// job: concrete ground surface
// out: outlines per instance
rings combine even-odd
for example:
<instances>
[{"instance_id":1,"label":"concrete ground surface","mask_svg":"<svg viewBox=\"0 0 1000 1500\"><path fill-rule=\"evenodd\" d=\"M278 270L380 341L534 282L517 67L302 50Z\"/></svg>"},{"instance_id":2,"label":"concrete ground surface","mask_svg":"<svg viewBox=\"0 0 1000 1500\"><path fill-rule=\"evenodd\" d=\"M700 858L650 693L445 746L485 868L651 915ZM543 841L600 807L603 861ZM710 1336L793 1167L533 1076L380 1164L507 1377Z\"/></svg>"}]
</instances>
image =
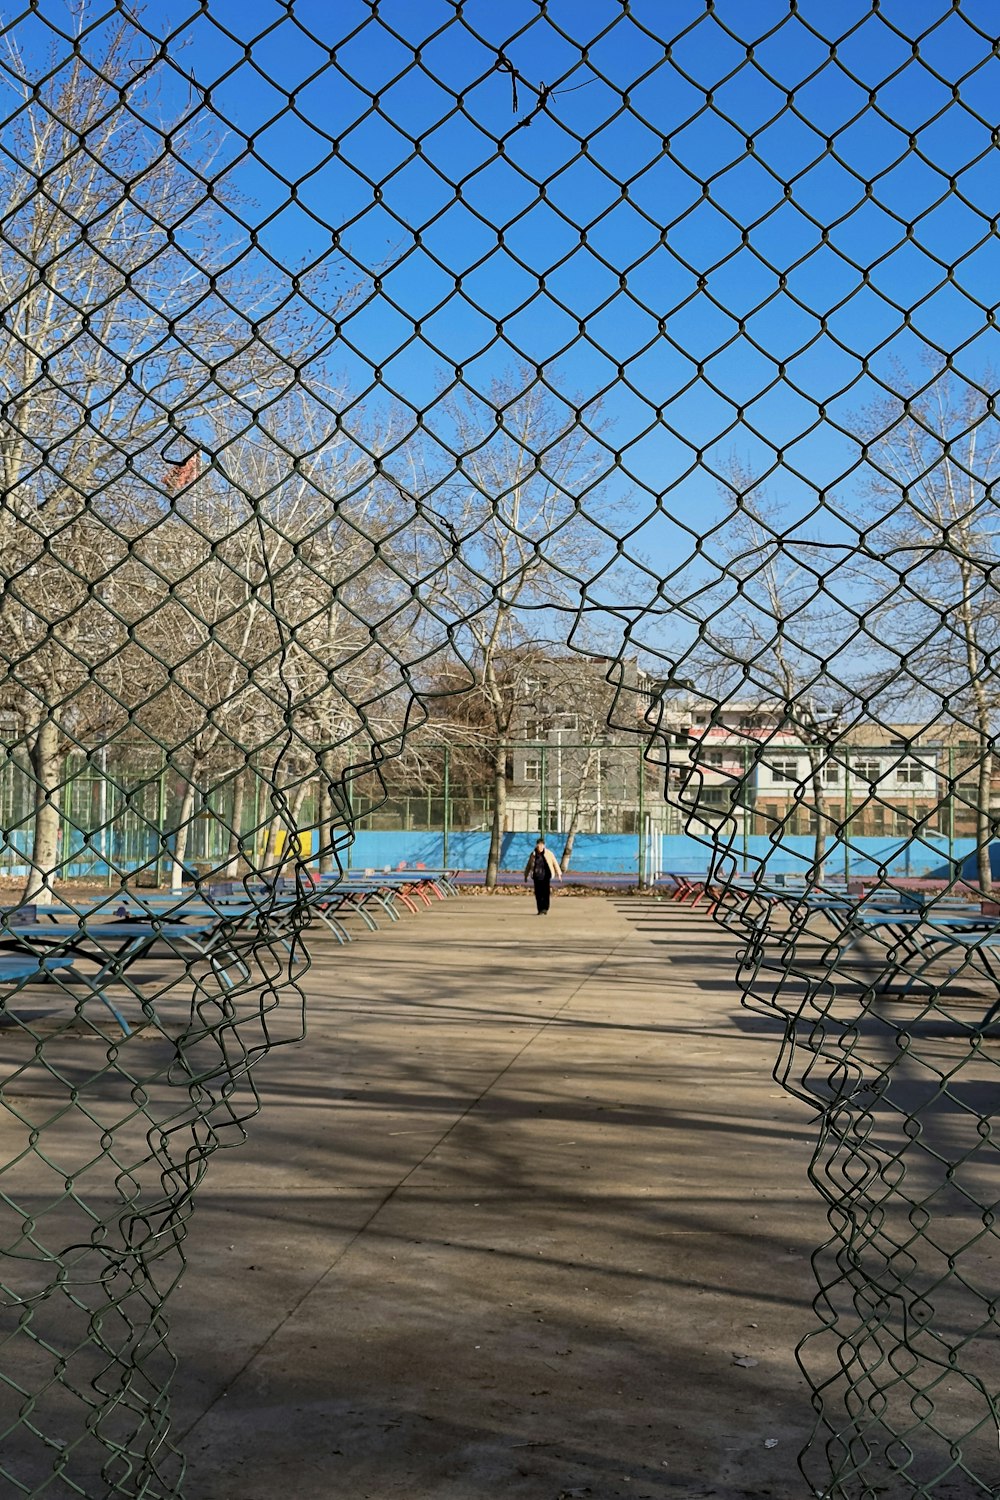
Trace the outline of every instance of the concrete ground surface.
<instances>
[{"instance_id":1,"label":"concrete ground surface","mask_svg":"<svg viewBox=\"0 0 1000 1500\"><path fill-rule=\"evenodd\" d=\"M212 1158L188 1244L190 1267L170 1309L180 1367L174 1412L189 1464L187 1500L389 1500L648 1498L798 1500L807 1492L795 1460L811 1426L808 1399L792 1350L813 1323L809 1252L825 1235L821 1207L805 1176L813 1138L807 1107L785 1096L770 1074L779 1039L773 1023L742 1011L733 981L733 940L700 912L638 897L563 897L540 919L528 898L475 896L441 903L343 948L320 939L308 983L309 1038L264 1060L257 1075L265 1105L244 1147Z\"/></svg>"}]
</instances>

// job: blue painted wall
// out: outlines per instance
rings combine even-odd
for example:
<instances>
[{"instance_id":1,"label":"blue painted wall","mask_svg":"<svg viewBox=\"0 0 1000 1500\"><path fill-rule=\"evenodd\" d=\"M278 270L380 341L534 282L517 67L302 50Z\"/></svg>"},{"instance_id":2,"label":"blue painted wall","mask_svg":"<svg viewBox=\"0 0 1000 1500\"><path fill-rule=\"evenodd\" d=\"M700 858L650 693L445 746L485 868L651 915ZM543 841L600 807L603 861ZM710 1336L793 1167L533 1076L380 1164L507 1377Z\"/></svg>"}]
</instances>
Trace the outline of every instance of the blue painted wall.
<instances>
[{"instance_id":1,"label":"blue painted wall","mask_svg":"<svg viewBox=\"0 0 1000 1500\"><path fill-rule=\"evenodd\" d=\"M850 872L855 875L874 874L882 870L895 874L946 876L949 866L948 841L932 835L911 843L900 839L857 838L850 845ZM445 862L441 833L375 831L357 833L348 861L353 868L439 867ZM764 862L769 873L805 873L813 858L813 840L809 837L788 837L778 846L764 835L736 841L730 851L737 868L752 870ZM635 835L581 834L576 839L571 866L574 871L638 875L638 840ZM671 835L661 840L663 870L697 871L706 869L711 852L706 844L688 835ZM484 870L489 846L488 833L451 833L448 842L448 866L472 870ZM502 848L502 868L507 871L521 871L536 840L533 833L506 834ZM102 861L73 843L64 877L104 879L109 871ZM954 859L971 874L976 843L968 839L954 841ZM844 849L829 840L827 874L838 877L844 873ZM26 875L27 865L5 865L2 873L20 879ZM557 858L561 856L564 838L554 833L547 842ZM1000 844L993 867L1000 876Z\"/></svg>"},{"instance_id":2,"label":"blue painted wall","mask_svg":"<svg viewBox=\"0 0 1000 1500\"><path fill-rule=\"evenodd\" d=\"M850 850L851 874L874 874L883 869L896 874L940 874L948 861L948 841L927 835L921 841L869 838L852 839ZM399 865L440 867L445 859L441 834L409 832L359 832L350 854L351 867L380 869ZM579 872L638 873L638 838L633 835L580 834L575 841L571 868ZM743 840L736 841L731 851L738 868L752 868L765 861L769 873L804 873L812 862L814 842L809 836L787 838L777 846L765 835L747 838L745 859ZM670 835L662 839L662 865L665 870L703 870L711 857L707 845L688 835ZM490 839L487 833L455 833L448 838L448 865L472 870L485 868ZM509 871L522 870L536 837L531 833L506 834L502 849L502 868ZM844 850L831 839L828 843L829 875L844 873ZM954 847L956 863L974 853L974 840L957 840ZM553 833L547 841L557 858L562 854L563 837Z\"/></svg>"}]
</instances>

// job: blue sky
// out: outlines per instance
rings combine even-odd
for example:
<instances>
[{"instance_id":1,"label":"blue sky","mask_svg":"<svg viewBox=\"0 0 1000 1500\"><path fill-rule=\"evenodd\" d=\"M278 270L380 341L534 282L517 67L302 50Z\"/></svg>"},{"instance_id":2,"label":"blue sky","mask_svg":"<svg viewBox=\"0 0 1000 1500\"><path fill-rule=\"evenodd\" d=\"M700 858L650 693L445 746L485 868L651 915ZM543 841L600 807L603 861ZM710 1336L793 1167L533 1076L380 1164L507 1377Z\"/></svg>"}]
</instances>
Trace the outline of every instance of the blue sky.
<instances>
[{"instance_id":1,"label":"blue sky","mask_svg":"<svg viewBox=\"0 0 1000 1500\"><path fill-rule=\"evenodd\" d=\"M207 12L182 0L149 0L140 23L165 46L172 68L157 106L167 118L195 109L185 130L213 140L217 200L235 215L228 237L242 247L252 229L261 249L247 260L280 292L293 270L320 302L354 289L332 362L346 386L448 431L438 400L457 375L478 391L512 364L535 366L570 405L605 407L609 494L631 494L638 550L665 573L723 509L715 477L734 455L754 474L778 468L769 488L804 515L820 493L857 499L858 415L879 393L879 380L918 386L946 362L974 382L999 361L988 317L1000 280L1000 247L991 226L1000 198L996 147L1000 60L991 54L995 4L965 0L960 15L940 0L800 0L717 0L548 0L212 0ZM47 21L66 27L65 0L46 0L14 29L26 60L43 57ZM519 114L512 112L512 81L498 60L517 69ZM543 82L553 91L527 124ZM818 533L837 536L836 522L824 517Z\"/></svg>"}]
</instances>

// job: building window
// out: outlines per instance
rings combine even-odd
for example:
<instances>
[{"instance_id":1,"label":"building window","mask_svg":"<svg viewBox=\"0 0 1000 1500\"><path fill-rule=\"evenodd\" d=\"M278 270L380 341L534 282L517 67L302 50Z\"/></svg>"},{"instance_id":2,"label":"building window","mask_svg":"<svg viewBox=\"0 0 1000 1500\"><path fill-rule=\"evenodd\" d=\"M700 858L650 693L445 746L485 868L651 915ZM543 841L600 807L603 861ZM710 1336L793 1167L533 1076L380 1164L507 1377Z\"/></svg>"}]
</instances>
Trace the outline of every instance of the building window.
<instances>
[{"instance_id":1,"label":"building window","mask_svg":"<svg viewBox=\"0 0 1000 1500\"><path fill-rule=\"evenodd\" d=\"M841 781L841 766L829 763L823 766L821 776L822 783L826 786L839 786Z\"/></svg>"},{"instance_id":2,"label":"building window","mask_svg":"<svg viewBox=\"0 0 1000 1500\"><path fill-rule=\"evenodd\" d=\"M527 783L538 783L541 779L542 762L540 758L525 759L524 766L524 781Z\"/></svg>"},{"instance_id":3,"label":"building window","mask_svg":"<svg viewBox=\"0 0 1000 1500\"><path fill-rule=\"evenodd\" d=\"M541 691L542 684L540 678L528 676L524 678L522 682L520 695L523 700L531 702L537 699Z\"/></svg>"},{"instance_id":4,"label":"building window","mask_svg":"<svg viewBox=\"0 0 1000 1500\"><path fill-rule=\"evenodd\" d=\"M860 781L868 782L869 784L877 782L885 772L881 760L864 758L853 762L851 769L854 776Z\"/></svg>"},{"instance_id":5,"label":"building window","mask_svg":"<svg viewBox=\"0 0 1000 1500\"><path fill-rule=\"evenodd\" d=\"M698 748L697 758L698 764L708 767L721 767L724 759L724 752L720 749Z\"/></svg>"},{"instance_id":6,"label":"building window","mask_svg":"<svg viewBox=\"0 0 1000 1500\"><path fill-rule=\"evenodd\" d=\"M797 783L799 779L798 772L798 764L797 759L777 759L770 763L771 781L776 784Z\"/></svg>"},{"instance_id":7,"label":"building window","mask_svg":"<svg viewBox=\"0 0 1000 1500\"><path fill-rule=\"evenodd\" d=\"M540 740L544 738L544 726L541 720L530 719L525 722L525 738L530 741Z\"/></svg>"},{"instance_id":8,"label":"building window","mask_svg":"<svg viewBox=\"0 0 1000 1500\"><path fill-rule=\"evenodd\" d=\"M700 807L727 808L730 803L730 793L728 787L713 787L709 788L703 788L699 791L694 799L694 805Z\"/></svg>"},{"instance_id":9,"label":"building window","mask_svg":"<svg viewBox=\"0 0 1000 1500\"><path fill-rule=\"evenodd\" d=\"M913 758L905 758L896 765L895 772L897 785L918 786L923 786L925 767Z\"/></svg>"}]
</instances>

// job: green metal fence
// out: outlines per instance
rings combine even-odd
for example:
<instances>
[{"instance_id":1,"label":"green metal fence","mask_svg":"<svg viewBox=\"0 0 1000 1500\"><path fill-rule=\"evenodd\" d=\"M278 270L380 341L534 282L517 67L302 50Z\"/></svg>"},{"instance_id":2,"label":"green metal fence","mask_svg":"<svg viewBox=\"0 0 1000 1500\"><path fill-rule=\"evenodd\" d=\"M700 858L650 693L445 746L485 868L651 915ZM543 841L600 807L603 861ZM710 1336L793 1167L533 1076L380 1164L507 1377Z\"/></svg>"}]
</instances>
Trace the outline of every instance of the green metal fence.
<instances>
[{"instance_id":1,"label":"green metal fence","mask_svg":"<svg viewBox=\"0 0 1000 1500\"><path fill-rule=\"evenodd\" d=\"M932 738L906 752L891 742L852 742L828 758L817 803L808 746L786 732L757 744L725 731L716 737L674 737L667 767L651 763L638 733L633 740L510 740L505 744L504 832L635 834L644 823L665 835L681 834L693 826L735 825L744 866L749 838L821 835L839 844L826 859L849 873L851 848L858 840L932 837L949 861L977 835L978 765L972 746ZM165 759L122 747L117 754L102 746L68 753L62 764L58 875L63 879L117 879L117 874L145 867L151 880L166 879L188 783ZM494 816L493 786L481 753L472 762L446 744L434 743L413 763L391 762L376 776L358 776L350 785L350 820L354 831L449 832L488 831ZM269 783L267 769L253 766L212 768L190 809L184 857L193 868L246 872L239 841L258 846L268 833ZM32 835L35 783L28 763L13 750L0 768L0 809L3 817L0 868L24 875ZM296 826L302 851L319 863L322 781L317 775L298 805Z\"/></svg>"},{"instance_id":2,"label":"green metal fence","mask_svg":"<svg viewBox=\"0 0 1000 1500\"><path fill-rule=\"evenodd\" d=\"M169 1322L195 1192L215 1148L240 1141L257 1104L252 1067L273 1046L300 1036L309 902L301 829L314 828L320 864L344 859L355 822L399 814L488 821L495 878L513 743L543 741L522 800L544 822L566 794L568 743L634 742L619 803L643 824L651 784L717 872L720 917L739 930L747 1001L783 1018L779 1076L817 1107L815 1183L828 1205L832 1237L816 1254L818 1331L802 1350L817 1420L801 1460L810 1492L831 1500L957 1500L997 1492L995 1236L993 869L1000 632L996 349L997 24L987 0L677 0L426 0L246 1L29 0L0 19L0 697L4 855L25 869L1 925L0 1216L5 1485L11 1494L164 1500L183 1494L183 1458L171 1440ZM818 852L801 891L776 893L768 879L786 827L841 840L881 811L897 834L971 839L973 860L930 889L878 896L839 884ZM126 954L96 907L61 884L70 852L104 873L153 946ZM753 736L752 767L785 760L780 784L692 761L692 741L722 723ZM446 719L458 753L428 782L418 735ZM768 844L741 879L751 816ZM894 793L858 752L881 746ZM228 909L212 886L235 871L242 884ZM138 904L153 882L174 902Z\"/></svg>"}]
</instances>

